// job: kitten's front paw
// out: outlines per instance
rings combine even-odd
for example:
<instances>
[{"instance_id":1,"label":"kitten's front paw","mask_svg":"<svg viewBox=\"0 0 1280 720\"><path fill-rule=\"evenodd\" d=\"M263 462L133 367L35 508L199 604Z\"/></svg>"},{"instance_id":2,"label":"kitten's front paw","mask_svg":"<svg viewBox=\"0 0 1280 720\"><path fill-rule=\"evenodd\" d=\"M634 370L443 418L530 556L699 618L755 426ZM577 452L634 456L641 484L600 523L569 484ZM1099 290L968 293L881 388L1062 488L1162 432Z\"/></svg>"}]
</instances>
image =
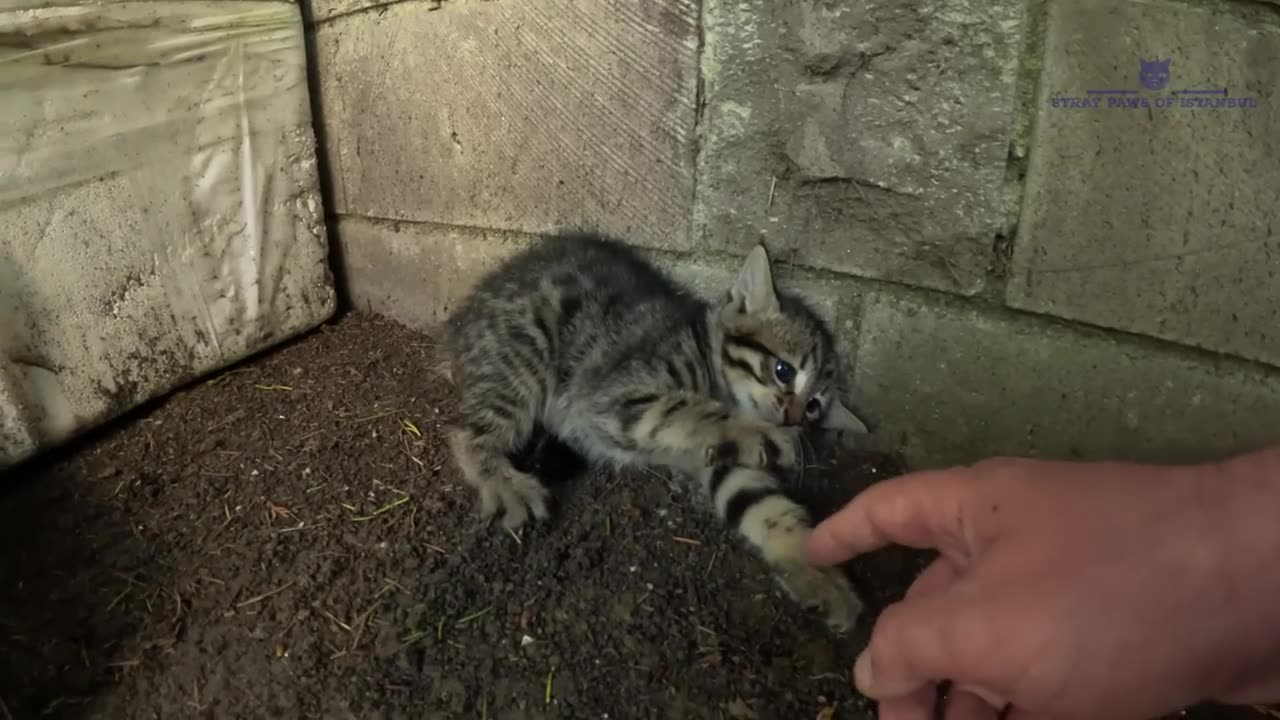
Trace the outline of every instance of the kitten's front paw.
<instances>
[{"instance_id":1,"label":"kitten's front paw","mask_svg":"<svg viewBox=\"0 0 1280 720\"><path fill-rule=\"evenodd\" d=\"M708 451L707 465L730 465L790 473L798 469L800 458L800 438L798 429L782 426L742 422L732 426L724 439Z\"/></svg>"},{"instance_id":2,"label":"kitten's front paw","mask_svg":"<svg viewBox=\"0 0 1280 720\"><path fill-rule=\"evenodd\" d=\"M828 626L836 632L842 634L854 628L863 611L864 605L849 581L839 569L818 567L801 562L794 562L775 567L775 580L801 607L818 609L825 614Z\"/></svg>"},{"instance_id":3,"label":"kitten's front paw","mask_svg":"<svg viewBox=\"0 0 1280 720\"><path fill-rule=\"evenodd\" d=\"M547 520L550 515L548 508L550 494L546 487L535 477L521 473L513 473L508 477L494 480L479 486L480 514L486 520L492 519L499 511L503 511L503 527L513 531L519 529L532 517L538 520Z\"/></svg>"}]
</instances>

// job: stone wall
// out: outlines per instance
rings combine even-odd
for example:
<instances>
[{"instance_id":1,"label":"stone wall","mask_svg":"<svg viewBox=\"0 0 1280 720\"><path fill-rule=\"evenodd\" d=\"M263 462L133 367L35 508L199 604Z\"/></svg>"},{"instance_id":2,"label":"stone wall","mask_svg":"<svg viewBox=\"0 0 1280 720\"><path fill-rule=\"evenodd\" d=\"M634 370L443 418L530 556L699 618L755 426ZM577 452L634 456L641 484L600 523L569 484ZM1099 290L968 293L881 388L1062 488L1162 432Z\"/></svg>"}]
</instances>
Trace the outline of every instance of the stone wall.
<instances>
[{"instance_id":1,"label":"stone wall","mask_svg":"<svg viewBox=\"0 0 1280 720\"><path fill-rule=\"evenodd\" d=\"M751 245L764 240L787 282L802 287L828 312L853 366L856 405L876 430L876 443L903 450L915 465L949 464L1001 453L1181 461L1214 457L1280 440L1280 237L1280 5L1259 0L796 0L663 0L423 1L312 0L315 66L342 268L353 301L425 329L436 325L479 273L539 233L581 224L623 236L698 287L718 290Z\"/></svg>"}]
</instances>

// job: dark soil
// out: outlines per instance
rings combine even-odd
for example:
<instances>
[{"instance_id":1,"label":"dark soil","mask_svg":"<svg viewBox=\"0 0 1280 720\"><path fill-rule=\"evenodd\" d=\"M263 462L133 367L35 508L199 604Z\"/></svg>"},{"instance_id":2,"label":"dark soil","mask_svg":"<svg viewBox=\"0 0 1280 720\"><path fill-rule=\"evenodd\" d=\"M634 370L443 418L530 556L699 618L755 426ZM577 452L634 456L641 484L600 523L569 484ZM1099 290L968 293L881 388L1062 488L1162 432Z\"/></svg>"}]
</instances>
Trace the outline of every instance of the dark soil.
<instances>
[{"instance_id":1,"label":"dark soil","mask_svg":"<svg viewBox=\"0 0 1280 720\"><path fill-rule=\"evenodd\" d=\"M441 424L451 411L451 393L433 374L432 341L387 321L356 314L206 383L186 389L43 461L0 479L9 488L0 510L0 720L35 718L709 718L870 718L872 706L852 689L848 670L869 628L842 640L780 596L765 570L696 500L662 476L589 471L555 485L560 507L553 522L519 538L480 523L441 443ZM821 516L870 483L902 471L892 458L866 453L805 473L806 498ZM926 558L889 549L854 565L853 576L874 611L898 597ZM569 475L574 461L549 442L524 460L555 479Z\"/></svg>"}]
</instances>

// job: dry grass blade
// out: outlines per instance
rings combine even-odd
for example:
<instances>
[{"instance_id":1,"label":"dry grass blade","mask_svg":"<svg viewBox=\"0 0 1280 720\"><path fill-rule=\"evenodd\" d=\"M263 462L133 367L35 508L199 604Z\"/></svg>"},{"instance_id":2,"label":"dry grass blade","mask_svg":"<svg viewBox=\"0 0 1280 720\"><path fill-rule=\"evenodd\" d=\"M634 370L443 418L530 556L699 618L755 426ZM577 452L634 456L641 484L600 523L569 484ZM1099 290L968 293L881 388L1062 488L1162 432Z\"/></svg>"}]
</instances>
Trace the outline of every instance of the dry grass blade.
<instances>
[{"instance_id":1,"label":"dry grass blade","mask_svg":"<svg viewBox=\"0 0 1280 720\"><path fill-rule=\"evenodd\" d=\"M401 422L404 429L415 436L421 439L422 434L419 428L410 420L402 417Z\"/></svg>"},{"instance_id":2,"label":"dry grass blade","mask_svg":"<svg viewBox=\"0 0 1280 720\"><path fill-rule=\"evenodd\" d=\"M352 627L338 619L337 617L322 609L320 612L346 632L351 633L352 631Z\"/></svg>"},{"instance_id":3,"label":"dry grass blade","mask_svg":"<svg viewBox=\"0 0 1280 720\"><path fill-rule=\"evenodd\" d=\"M491 606L481 610L470 614L456 621L455 626L460 627L488 614L493 608Z\"/></svg>"},{"instance_id":4,"label":"dry grass blade","mask_svg":"<svg viewBox=\"0 0 1280 720\"><path fill-rule=\"evenodd\" d=\"M351 420L354 423L363 423L399 414L402 410L396 409L376 413L375 414Z\"/></svg>"},{"instance_id":5,"label":"dry grass blade","mask_svg":"<svg viewBox=\"0 0 1280 720\"><path fill-rule=\"evenodd\" d=\"M238 368L223 373L205 382L206 385L213 386L221 385L226 383L234 377L242 374L254 372L254 368Z\"/></svg>"},{"instance_id":6,"label":"dry grass blade","mask_svg":"<svg viewBox=\"0 0 1280 720\"><path fill-rule=\"evenodd\" d=\"M106 612L110 612L122 600L132 591L132 586L127 586L125 590L115 597L106 609Z\"/></svg>"},{"instance_id":7,"label":"dry grass blade","mask_svg":"<svg viewBox=\"0 0 1280 720\"><path fill-rule=\"evenodd\" d=\"M237 604L236 608L245 607L260 602L282 592L295 584L296 581L290 581L289 583L274 590L259 595Z\"/></svg>"},{"instance_id":8,"label":"dry grass blade","mask_svg":"<svg viewBox=\"0 0 1280 720\"><path fill-rule=\"evenodd\" d=\"M358 617L354 624L355 630L349 650L353 653L357 648L370 619L376 608L375 604Z\"/></svg>"},{"instance_id":9,"label":"dry grass blade","mask_svg":"<svg viewBox=\"0 0 1280 720\"><path fill-rule=\"evenodd\" d=\"M170 591L175 601L175 614L172 622L176 623L181 619L183 608L183 601L176 587L174 590Z\"/></svg>"},{"instance_id":10,"label":"dry grass blade","mask_svg":"<svg viewBox=\"0 0 1280 720\"><path fill-rule=\"evenodd\" d=\"M364 522L377 517L409 501L410 497L405 495L390 503L375 510L370 515L351 517L352 522Z\"/></svg>"}]
</instances>

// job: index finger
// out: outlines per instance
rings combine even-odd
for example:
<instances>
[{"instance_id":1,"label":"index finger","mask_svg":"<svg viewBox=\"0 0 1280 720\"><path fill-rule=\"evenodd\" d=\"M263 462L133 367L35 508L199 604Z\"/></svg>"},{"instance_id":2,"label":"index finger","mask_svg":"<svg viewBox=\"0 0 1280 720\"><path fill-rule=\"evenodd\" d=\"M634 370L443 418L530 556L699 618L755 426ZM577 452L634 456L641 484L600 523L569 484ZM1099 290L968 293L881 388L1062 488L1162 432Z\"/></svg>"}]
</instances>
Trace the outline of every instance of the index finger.
<instances>
[{"instance_id":1,"label":"index finger","mask_svg":"<svg viewBox=\"0 0 1280 720\"><path fill-rule=\"evenodd\" d=\"M964 554L967 545L965 531L966 512L975 479L969 467L911 473L878 483L865 490L814 529L807 548L810 561L818 565L833 565L892 544L922 549L938 549L946 555Z\"/></svg>"}]
</instances>

